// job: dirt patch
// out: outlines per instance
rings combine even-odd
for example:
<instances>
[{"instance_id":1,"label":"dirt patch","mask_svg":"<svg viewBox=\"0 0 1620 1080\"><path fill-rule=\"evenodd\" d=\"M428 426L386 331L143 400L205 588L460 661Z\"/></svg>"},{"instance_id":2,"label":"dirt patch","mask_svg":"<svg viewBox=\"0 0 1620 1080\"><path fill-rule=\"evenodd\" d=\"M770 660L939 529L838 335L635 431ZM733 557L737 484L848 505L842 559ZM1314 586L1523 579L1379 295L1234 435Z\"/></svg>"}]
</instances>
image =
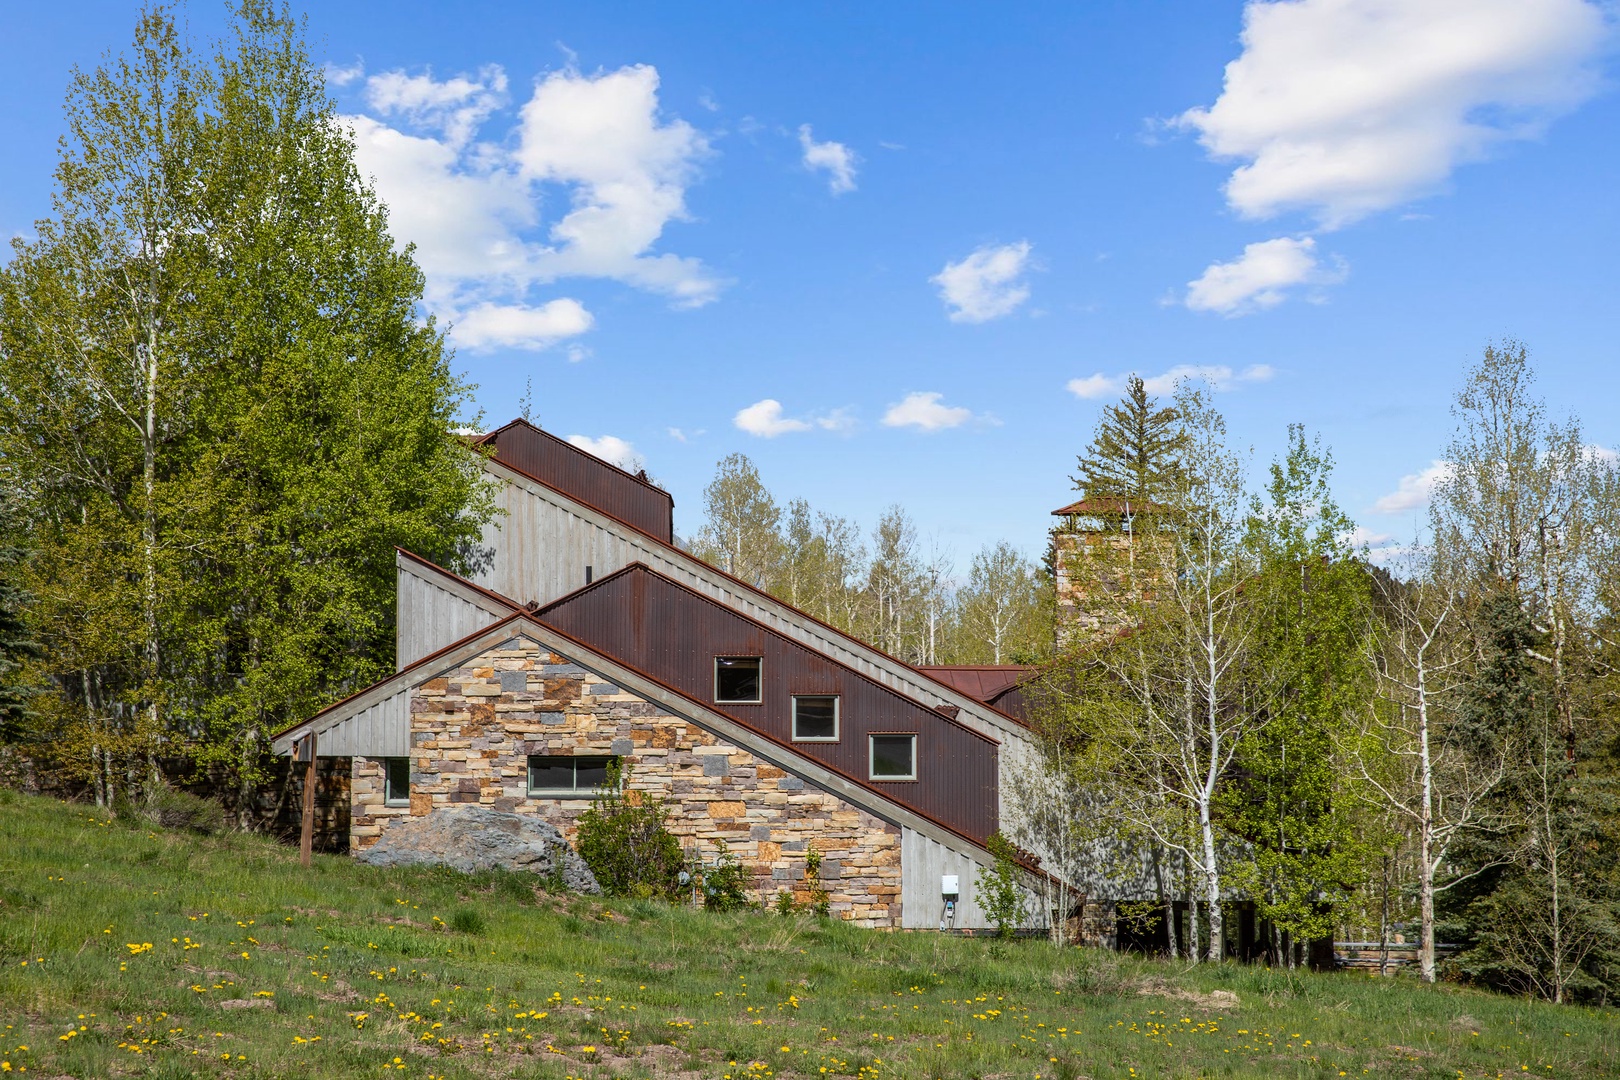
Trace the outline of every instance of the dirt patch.
<instances>
[{"instance_id":1,"label":"dirt patch","mask_svg":"<svg viewBox=\"0 0 1620 1080\"><path fill-rule=\"evenodd\" d=\"M1198 1008L1215 1011L1237 1010L1241 1005L1239 994L1229 990L1217 990L1202 992L1177 987L1155 980L1151 980L1137 989L1138 996L1157 996L1183 1002Z\"/></svg>"},{"instance_id":2,"label":"dirt patch","mask_svg":"<svg viewBox=\"0 0 1620 1080\"><path fill-rule=\"evenodd\" d=\"M255 1008L274 1008L273 1000L266 998L242 998L240 999L227 999L217 1002L219 1008L233 1010Z\"/></svg>"}]
</instances>

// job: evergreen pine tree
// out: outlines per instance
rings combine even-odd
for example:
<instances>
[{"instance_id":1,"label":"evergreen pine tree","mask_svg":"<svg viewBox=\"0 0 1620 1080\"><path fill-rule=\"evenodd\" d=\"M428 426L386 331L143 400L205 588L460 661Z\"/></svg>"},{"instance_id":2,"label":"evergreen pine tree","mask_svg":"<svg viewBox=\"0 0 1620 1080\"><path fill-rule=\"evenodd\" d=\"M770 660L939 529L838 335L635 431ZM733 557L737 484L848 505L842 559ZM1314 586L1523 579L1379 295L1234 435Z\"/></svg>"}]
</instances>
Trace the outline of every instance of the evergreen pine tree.
<instances>
[{"instance_id":1,"label":"evergreen pine tree","mask_svg":"<svg viewBox=\"0 0 1620 1080\"><path fill-rule=\"evenodd\" d=\"M1092 442L1079 460L1079 476L1071 478L1087 499L1112 498L1159 502L1178 469L1185 438L1178 430L1178 413L1172 406L1158 407L1156 399L1147 393L1143 379L1133 374L1129 379L1125 395L1119 403L1105 407Z\"/></svg>"}]
</instances>

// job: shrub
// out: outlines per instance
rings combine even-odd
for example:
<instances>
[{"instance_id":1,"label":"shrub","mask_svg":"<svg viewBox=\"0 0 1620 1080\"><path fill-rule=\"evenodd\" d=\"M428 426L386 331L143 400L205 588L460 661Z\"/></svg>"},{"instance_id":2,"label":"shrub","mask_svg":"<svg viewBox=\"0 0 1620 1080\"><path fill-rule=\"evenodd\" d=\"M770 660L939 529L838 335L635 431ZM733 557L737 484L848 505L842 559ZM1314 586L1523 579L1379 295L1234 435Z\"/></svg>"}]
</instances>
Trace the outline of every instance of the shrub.
<instances>
[{"instance_id":1,"label":"shrub","mask_svg":"<svg viewBox=\"0 0 1620 1080\"><path fill-rule=\"evenodd\" d=\"M226 812L217 802L168 785L160 783L148 789L144 799L128 801L121 800L115 807L115 816L128 821L139 821L165 829L184 829L206 835L217 833L225 829L227 824Z\"/></svg>"},{"instance_id":2,"label":"shrub","mask_svg":"<svg viewBox=\"0 0 1620 1080\"><path fill-rule=\"evenodd\" d=\"M980 906L997 928L999 938L1011 938L1015 929L1025 920L1027 912L1014 845L998 832L988 838L987 847L994 858L994 866L990 869L980 869L976 881L980 896Z\"/></svg>"},{"instance_id":3,"label":"shrub","mask_svg":"<svg viewBox=\"0 0 1620 1080\"><path fill-rule=\"evenodd\" d=\"M698 862L696 877L700 882L705 909L724 912L738 910L752 906L746 892L750 876L748 869L737 861L723 840L718 840L716 860L712 865L705 866Z\"/></svg>"},{"instance_id":4,"label":"shrub","mask_svg":"<svg viewBox=\"0 0 1620 1080\"><path fill-rule=\"evenodd\" d=\"M809 895L808 907L817 917L826 917L830 915L830 897L821 880L821 870L823 859L822 853L812 843L807 847L806 858L806 882Z\"/></svg>"},{"instance_id":5,"label":"shrub","mask_svg":"<svg viewBox=\"0 0 1620 1080\"><path fill-rule=\"evenodd\" d=\"M625 793L629 769L614 761L610 766L607 784L596 794L591 807L578 818L577 849L607 895L676 900L684 890L680 878L685 859L679 842L665 825L670 813L663 800L637 792Z\"/></svg>"}]
</instances>

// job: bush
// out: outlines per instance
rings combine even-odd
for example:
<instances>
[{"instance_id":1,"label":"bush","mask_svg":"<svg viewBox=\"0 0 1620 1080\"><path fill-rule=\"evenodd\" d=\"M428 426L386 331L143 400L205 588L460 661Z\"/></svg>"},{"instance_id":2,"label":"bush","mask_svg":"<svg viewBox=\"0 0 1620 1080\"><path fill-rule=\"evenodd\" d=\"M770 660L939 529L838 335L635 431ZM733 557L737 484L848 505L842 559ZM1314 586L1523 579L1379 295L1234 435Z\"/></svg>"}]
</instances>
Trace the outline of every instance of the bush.
<instances>
[{"instance_id":1,"label":"bush","mask_svg":"<svg viewBox=\"0 0 1620 1080\"><path fill-rule=\"evenodd\" d=\"M822 853L811 842L806 851L806 884L809 894L808 907L815 916L824 918L830 916L830 897L821 880L821 870L823 859Z\"/></svg>"},{"instance_id":2,"label":"bush","mask_svg":"<svg viewBox=\"0 0 1620 1080\"><path fill-rule=\"evenodd\" d=\"M665 825L670 813L662 800L637 792L628 794L623 790L629 773L615 761L610 767L608 782L578 820L577 846L579 854L589 866L603 890L611 896L677 900L685 891L680 879L685 859L678 841Z\"/></svg>"},{"instance_id":3,"label":"bush","mask_svg":"<svg viewBox=\"0 0 1620 1080\"><path fill-rule=\"evenodd\" d=\"M737 861L723 840L718 840L715 864L706 866L696 861L694 876L700 883L705 909L722 912L739 910L751 906L747 891L750 875L748 869Z\"/></svg>"},{"instance_id":4,"label":"bush","mask_svg":"<svg viewBox=\"0 0 1620 1080\"><path fill-rule=\"evenodd\" d=\"M228 827L225 810L215 801L161 783L148 790L143 800L120 800L115 806L115 816L126 821L139 821L166 829L184 829L206 835L218 833Z\"/></svg>"},{"instance_id":5,"label":"bush","mask_svg":"<svg viewBox=\"0 0 1620 1080\"><path fill-rule=\"evenodd\" d=\"M997 831L988 838L987 847L995 859L993 869L980 869L976 882L980 895L980 907L996 926L1000 937L1009 938L1026 917L1027 912L1015 850L1015 846Z\"/></svg>"}]
</instances>

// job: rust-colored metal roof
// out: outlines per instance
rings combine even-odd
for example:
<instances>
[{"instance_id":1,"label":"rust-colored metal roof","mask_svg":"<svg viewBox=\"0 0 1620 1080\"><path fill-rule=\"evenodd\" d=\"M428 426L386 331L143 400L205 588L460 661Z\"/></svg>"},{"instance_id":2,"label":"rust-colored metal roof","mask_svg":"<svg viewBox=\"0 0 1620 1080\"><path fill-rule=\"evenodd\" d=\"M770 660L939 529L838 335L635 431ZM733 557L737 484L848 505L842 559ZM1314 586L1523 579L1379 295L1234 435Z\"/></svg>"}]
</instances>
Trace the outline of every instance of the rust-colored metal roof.
<instances>
[{"instance_id":1,"label":"rust-colored metal roof","mask_svg":"<svg viewBox=\"0 0 1620 1080\"><path fill-rule=\"evenodd\" d=\"M629 473L519 418L477 439L474 446L492 446L494 459L542 482L568 496L604 512L668 544L673 542L673 498L641 475Z\"/></svg>"},{"instance_id":2,"label":"rust-colored metal roof","mask_svg":"<svg viewBox=\"0 0 1620 1080\"><path fill-rule=\"evenodd\" d=\"M1035 667L1027 665L940 665L936 666L921 666L917 669L977 700L990 703L1001 694L1022 682L1036 671Z\"/></svg>"},{"instance_id":3,"label":"rust-colored metal roof","mask_svg":"<svg viewBox=\"0 0 1620 1080\"><path fill-rule=\"evenodd\" d=\"M538 610L534 617L602 654L704 703L711 709L869 787L981 845L997 826L997 741L812 648L639 563L634 563ZM916 734L917 780L894 782L868 779L868 736L885 733ZM716 656L760 656L763 688L758 704L713 703ZM837 695L840 734L837 742L793 742L791 736L794 695Z\"/></svg>"},{"instance_id":4,"label":"rust-colored metal roof","mask_svg":"<svg viewBox=\"0 0 1620 1080\"><path fill-rule=\"evenodd\" d=\"M1138 500L1110 497L1096 497L1083 499L1052 511L1052 516L1112 516L1133 513L1150 512L1163 509L1161 505L1144 499Z\"/></svg>"},{"instance_id":5,"label":"rust-colored metal roof","mask_svg":"<svg viewBox=\"0 0 1620 1080\"><path fill-rule=\"evenodd\" d=\"M1038 672L1037 667L1026 665L945 665L941 666L920 666L917 670L951 687L961 693L987 704L1023 723L1028 724L1029 703L1023 689L1028 680Z\"/></svg>"}]
</instances>

